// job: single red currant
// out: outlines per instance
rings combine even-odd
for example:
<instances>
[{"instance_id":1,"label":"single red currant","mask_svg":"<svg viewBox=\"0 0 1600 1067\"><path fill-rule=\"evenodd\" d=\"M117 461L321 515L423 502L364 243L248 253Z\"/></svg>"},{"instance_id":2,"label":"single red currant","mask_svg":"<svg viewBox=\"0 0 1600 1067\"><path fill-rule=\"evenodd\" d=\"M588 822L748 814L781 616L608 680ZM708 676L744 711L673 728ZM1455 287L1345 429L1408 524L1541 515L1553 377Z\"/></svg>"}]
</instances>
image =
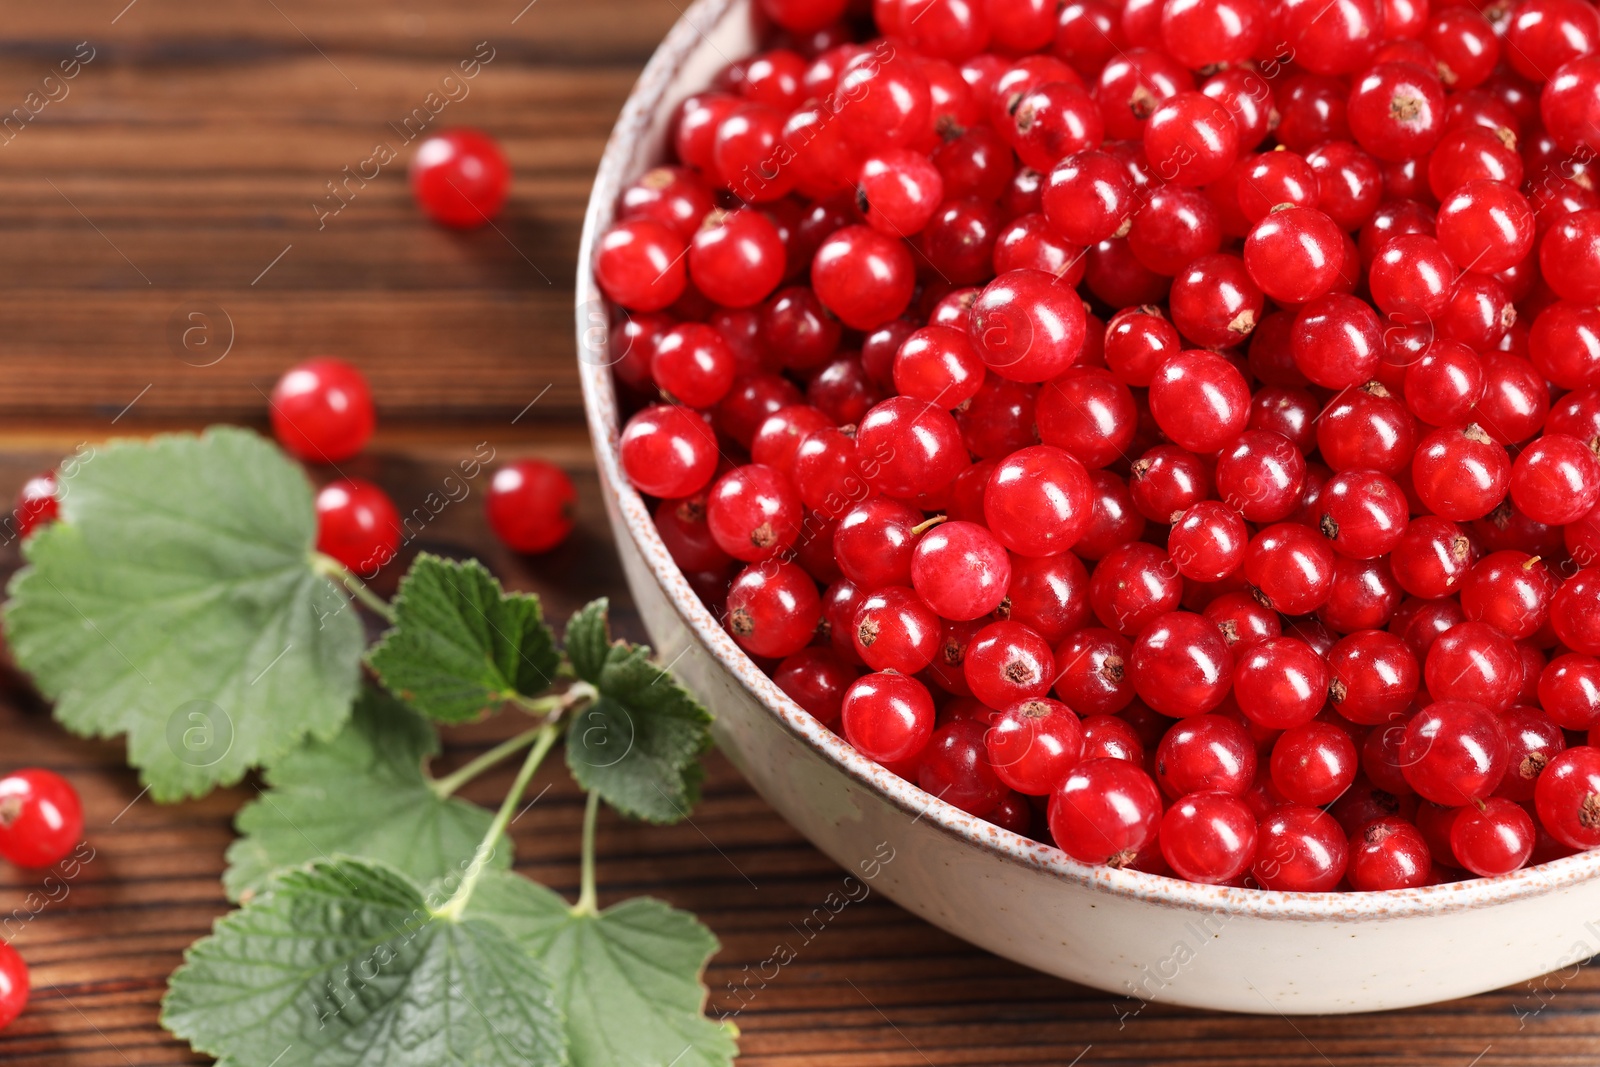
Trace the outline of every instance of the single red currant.
<instances>
[{"instance_id":1,"label":"single red currant","mask_svg":"<svg viewBox=\"0 0 1600 1067\"><path fill-rule=\"evenodd\" d=\"M1080 762L1051 794L1047 816L1051 834L1058 847L1080 862L1122 868L1131 864L1141 851L1156 839L1162 815L1161 791L1144 771L1124 759L1093 758Z\"/></svg>"},{"instance_id":2,"label":"single red currant","mask_svg":"<svg viewBox=\"0 0 1600 1067\"><path fill-rule=\"evenodd\" d=\"M83 839L84 820L79 796L71 784L54 772L37 767L14 771L0 780L0 856L19 866L33 868L49 867L66 857ZM0 1006L5 1002L4 990L0 990Z\"/></svg>"},{"instance_id":3,"label":"single red currant","mask_svg":"<svg viewBox=\"0 0 1600 1067\"><path fill-rule=\"evenodd\" d=\"M860 752L882 764L912 759L926 748L934 730L935 712L932 700L925 687L914 679L889 671L863 676L851 685L842 702L842 725L846 739Z\"/></svg>"},{"instance_id":4,"label":"single red currant","mask_svg":"<svg viewBox=\"0 0 1600 1067\"><path fill-rule=\"evenodd\" d=\"M745 568L734 580L728 590L726 627L740 647L755 656L778 659L793 655L809 644L821 619L822 605L814 580L798 564L769 559Z\"/></svg>"},{"instance_id":5,"label":"single red currant","mask_svg":"<svg viewBox=\"0 0 1600 1067\"><path fill-rule=\"evenodd\" d=\"M511 172L505 157L497 142L487 135L474 129L458 128L441 132L423 141L418 147L409 164L409 177L413 194L419 206L434 221L456 228L472 228L489 224L505 205L509 191Z\"/></svg>"},{"instance_id":6,"label":"single red currant","mask_svg":"<svg viewBox=\"0 0 1600 1067\"><path fill-rule=\"evenodd\" d=\"M485 500L485 509L490 526L500 540L515 551L526 553L542 553L557 547L574 528L577 494L570 478L559 467L544 461L530 458L511 462L497 470L491 481Z\"/></svg>"},{"instance_id":7,"label":"single red currant","mask_svg":"<svg viewBox=\"0 0 1600 1067\"><path fill-rule=\"evenodd\" d=\"M370 579L397 554L401 544L402 534L399 513L388 495L377 485L361 479L347 478L330 483L318 492L315 503L318 523L317 550L335 560L364 579Z\"/></svg>"},{"instance_id":8,"label":"single red currant","mask_svg":"<svg viewBox=\"0 0 1600 1067\"><path fill-rule=\"evenodd\" d=\"M1083 747L1082 729L1077 715L1064 704L1045 698L1035 698L1011 704L995 718L984 737L989 763L1002 782L1013 789L1030 796L1049 796L1081 759Z\"/></svg>"},{"instance_id":9,"label":"single red currant","mask_svg":"<svg viewBox=\"0 0 1600 1067\"><path fill-rule=\"evenodd\" d=\"M274 387L269 402L274 435L287 452L310 462L335 463L350 459L359 453L369 440L375 427L375 411L368 384L359 370L342 360L322 356L297 365L285 373Z\"/></svg>"}]
</instances>

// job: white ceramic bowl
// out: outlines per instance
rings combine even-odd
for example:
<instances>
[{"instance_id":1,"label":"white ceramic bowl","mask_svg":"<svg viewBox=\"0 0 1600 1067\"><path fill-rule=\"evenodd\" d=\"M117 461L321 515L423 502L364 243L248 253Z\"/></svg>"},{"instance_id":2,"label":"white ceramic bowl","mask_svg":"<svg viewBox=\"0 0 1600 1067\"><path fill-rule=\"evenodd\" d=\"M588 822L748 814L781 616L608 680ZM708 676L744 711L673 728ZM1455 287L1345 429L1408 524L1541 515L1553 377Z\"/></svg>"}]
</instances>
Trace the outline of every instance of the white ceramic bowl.
<instances>
[{"instance_id":1,"label":"white ceramic bowl","mask_svg":"<svg viewBox=\"0 0 1600 1067\"><path fill-rule=\"evenodd\" d=\"M743 654L696 597L656 534L647 506L621 475L617 456L618 416L606 345L609 310L591 276L595 242L610 224L619 189L664 156L666 126L677 102L706 85L721 66L756 49L749 0L699 0L674 27L643 72L608 143L587 210L577 281L578 336L583 390L609 516L635 602L661 656L716 713L716 739L758 792L823 852L913 913L976 945L1048 973L1124 996L1118 1010L1135 1011L1148 1000L1241 1012L1322 1013L1392 1009L1474 994L1534 977L1600 953L1600 851L1579 855L1503 877L1397 892L1301 894L1202 886L1137 872L1085 866L1050 848L967 815L867 760L795 704Z\"/></svg>"}]
</instances>

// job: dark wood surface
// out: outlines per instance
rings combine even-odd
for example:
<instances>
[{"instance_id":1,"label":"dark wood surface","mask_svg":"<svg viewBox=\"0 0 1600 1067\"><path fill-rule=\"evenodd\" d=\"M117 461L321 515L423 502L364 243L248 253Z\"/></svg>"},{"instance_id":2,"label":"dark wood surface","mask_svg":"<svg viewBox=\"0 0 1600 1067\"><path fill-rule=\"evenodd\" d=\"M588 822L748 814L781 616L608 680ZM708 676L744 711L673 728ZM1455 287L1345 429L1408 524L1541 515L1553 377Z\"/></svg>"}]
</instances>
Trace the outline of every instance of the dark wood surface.
<instances>
[{"instance_id":1,"label":"dark wood surface","mask_svg":"<svg viewBox=\"0 0 1600 1067\"><path fill-rule=\"evenodd\" d=\"M0 119L86 41L95 56L37 116L0 134L0 277L6 288L0 339L0 495L83 440L222 419L260 424L263 393L283 367L312 353L333 352L359 364L373 380L385 420L375 451L351 467L388 485L405 511L482 440L503 456L537 452L572 468L583 496L583 529L556 554L532 561L506 556L488 542L474 501L447 510L415 547L484 553L513 586L540 590L557 616L596 593L616 597L622 628L636 627L605 530L579 415L568 307L581 208L610 123L650 49L680 12L673 0L291 0L94 0L8 9L0 35ZM1152 1005L1127 1018L1130 1002L1040 976L970 948L873 896L845 911L739 1014L744 1061L754 1065L1103 1064L1270 1067L1287 1064L1592 1065L1600 1062L1600 977L1592 967L1470 1000L1382 1016L1331 1018L1229 1017ZM11 680L0 694L0 765L45 764L71 776L84 794L95 857L63 891L0 865L0 928L31 962L37 990L29 1013L0 1035L0 1063L108 1067L201 1062L160 1032L155 1018L166 975L226 905L218 880L234 810L253 792L249 785L167 808L143 799L118 745L72 739L24 689ZM837 887L843 874L786 826L717 758L694 822L665 830L603 821L599 875L606 900L648 891L700 914L723 941L708 977L715 1006L733 1007L728 990L793 934L792 926ZM517 173L513 201L498 230L453 235L424 225L412 208L397 161L319 228L314 202L381 142L399 143L398 123L486 40L495 57L436 123L481 125L502 139ZM576 884L579 797L556 770L551 791L514 827L520 869L566 892ZM445 765L461 762L500 736L495 722L452 732ZM510 772L475 782L469 796L497 800Z\"/></svg>"}]
</instances>

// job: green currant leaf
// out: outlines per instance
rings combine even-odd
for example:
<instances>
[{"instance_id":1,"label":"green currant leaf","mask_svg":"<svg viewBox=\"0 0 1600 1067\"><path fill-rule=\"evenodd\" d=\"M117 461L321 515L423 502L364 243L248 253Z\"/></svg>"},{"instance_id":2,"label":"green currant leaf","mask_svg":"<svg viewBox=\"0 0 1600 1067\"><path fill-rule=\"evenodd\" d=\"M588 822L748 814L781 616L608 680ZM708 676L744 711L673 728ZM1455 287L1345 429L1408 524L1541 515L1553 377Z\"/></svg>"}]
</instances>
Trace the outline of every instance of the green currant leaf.
<instances>
[{"instance_id":1,"label":"green currant leaf","mask_svg":"<svg viewBox=\"0 0 1600 1067\"><path fill-rule=\"evenodd\" d=\"M261 889L275 870L341 855L386 863L424 887L464 872L493 820L491 812L458 798L440 799L423 771L423 763L440 749L434 728L418 714L375 687L368 687L356 704L351 722L331 742L313 741L275 763L263 776L271 787L237 813L234 826L241 835L228 849L229 866L223 880L231 900ZM509 866L512 849L503 838L491 861L498 867Z\"/></svg>"},{"instance_id":2,"label":"green currant leaf","mask_svg":"<svg viewBox=\"0 0 1600 1067\"><path fill-rule=\"evenodd\" d=\"M543 692L554 680L561 662L537 597L504 591L498 581L476 560L460 563L425 554L419 556L401 583L394 603L395 625L369 654L368 661L387 689L427 716L445 722L467 721L517 695L530 696Z\"/></svg>"},{"instance_id":3,"label":"green currant leaf","mask_svg":"<svg viewBox=\"0 0 1600 1067\"><path fill-rule=\"evenodd\" d=\"M565 651L574 671L580 679L595 685L605 664L610 645L608 621L608 598L599 598L587 604L573 615L567 626L564 637Z\"/></svg>"},{"instance_id":4,"label":"green currant leaf","mask_svg":"<svg viewBox=\"0 0 1600 1067\"><path fill-rule=\"evenodd\" d=\"M563 1022L547 969L498 925L481 919L454 921L433 916L418 887L394 870L353 860L339 860L286 871L252 902L218 921L211 935L189 948L163 1002L162 1025L200 1051L237 1067L558 1067L568 1062Z\"/></svg>"},{"instance_id":5,"label":"green currant leaf","mask_svg":"<svg viewBox=\"0 0 1600 1067\"><path fill-rule=\"evenodd\" d=\"M76 733L99 736L127 735L129 756L156 800L175 800L238 781L252 766L274 762L308 737L332 738L346 722L359 682L363 629L344 592L312 567L316 525L312 492L303 472L271 443L248 431L218 426L205 433L112 443L74 461L61 479L62 521L39 530L23 546L29 565L12 579L5 626L17 661L56 704L56 718Z\"/></svg>"},{"instance_id":6,"label":"green currant leaf","mask_svg":"<svg viewBox=\"0 0 1600 1067\"><path fill-rule=\"evenodd\" d=\"M727 1067L738 1053L732 1029L708 1020L703 1013L707 992L701 980L706 963L719 947L714 935L691 915L652 898L633 898L597 914L576 914L556 893L512 874L487 875L478 887L466 914L495 922L542 962L554 980L558 1002L565 1013L572 1067L612 1067L623 1064L656 1067Z\"/></svg>"},{"instance_id":7,"label":"green currant leaf","mask_svg":"<svg viewBox=\"0 0 1600 1067\"><path fill-rule=\"evenodd\" d=\"M698 760L711 747L710 714L666 671L651 661L649 647L609 641L604 601L597 601L578 612L568 629L567 649L578 675L599 690L595 701L572 716L567 735L566 758L573 775L585 790L598 792L607 803L624 814L656 823L674 823L685 817L698 798L703 771ZM574 653L575 630L579 651Z\"/></svg>"}]
</instances>

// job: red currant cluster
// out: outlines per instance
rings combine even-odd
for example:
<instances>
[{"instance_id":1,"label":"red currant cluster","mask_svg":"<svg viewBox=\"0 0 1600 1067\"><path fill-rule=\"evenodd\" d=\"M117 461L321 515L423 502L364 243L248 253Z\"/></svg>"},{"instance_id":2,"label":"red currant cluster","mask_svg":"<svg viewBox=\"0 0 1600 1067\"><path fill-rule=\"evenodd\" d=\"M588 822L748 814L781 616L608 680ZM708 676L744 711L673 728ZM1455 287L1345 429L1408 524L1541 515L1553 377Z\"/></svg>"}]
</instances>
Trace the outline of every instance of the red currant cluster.
<instances>
[{"instance_id":1,"label":"red currant cluster","mask_svg":"<svg viewBox=\"0 0 1600 1067\"><path fill-rule=\"evenodd\" d=\"M1025 0L872 0L871 23L848 0L760 0L775 29L769 50L731 65L673 116L675 159L626 188L593 265L600 287L626 313L610 336L615 373L630 411L619 454L673 557L734 638L802 706L871 758L975 816L1055 844L1077 859L1215 883L1299 891L1396 889L1491 875L1600 845L1600 197L1600 15L1585 0L1525 0L1481 9L1454 0Z\"/></svg>"},{"instance_id":2,"label":"red currant cluster","mask_svg":"<svg viewBox=\"0 0 1600 1067\"><path fill-rule=\"evenodd\" d=\"M48 868L67 858L83 839L84 823L80 799L74 788L62 777L47 769L20 769L0 779L0 858L25 868ZM27 966L8 940L0 943L0 1029L10 1024L25 1008L31 991Z\"/></svg>"}]
</instances>

